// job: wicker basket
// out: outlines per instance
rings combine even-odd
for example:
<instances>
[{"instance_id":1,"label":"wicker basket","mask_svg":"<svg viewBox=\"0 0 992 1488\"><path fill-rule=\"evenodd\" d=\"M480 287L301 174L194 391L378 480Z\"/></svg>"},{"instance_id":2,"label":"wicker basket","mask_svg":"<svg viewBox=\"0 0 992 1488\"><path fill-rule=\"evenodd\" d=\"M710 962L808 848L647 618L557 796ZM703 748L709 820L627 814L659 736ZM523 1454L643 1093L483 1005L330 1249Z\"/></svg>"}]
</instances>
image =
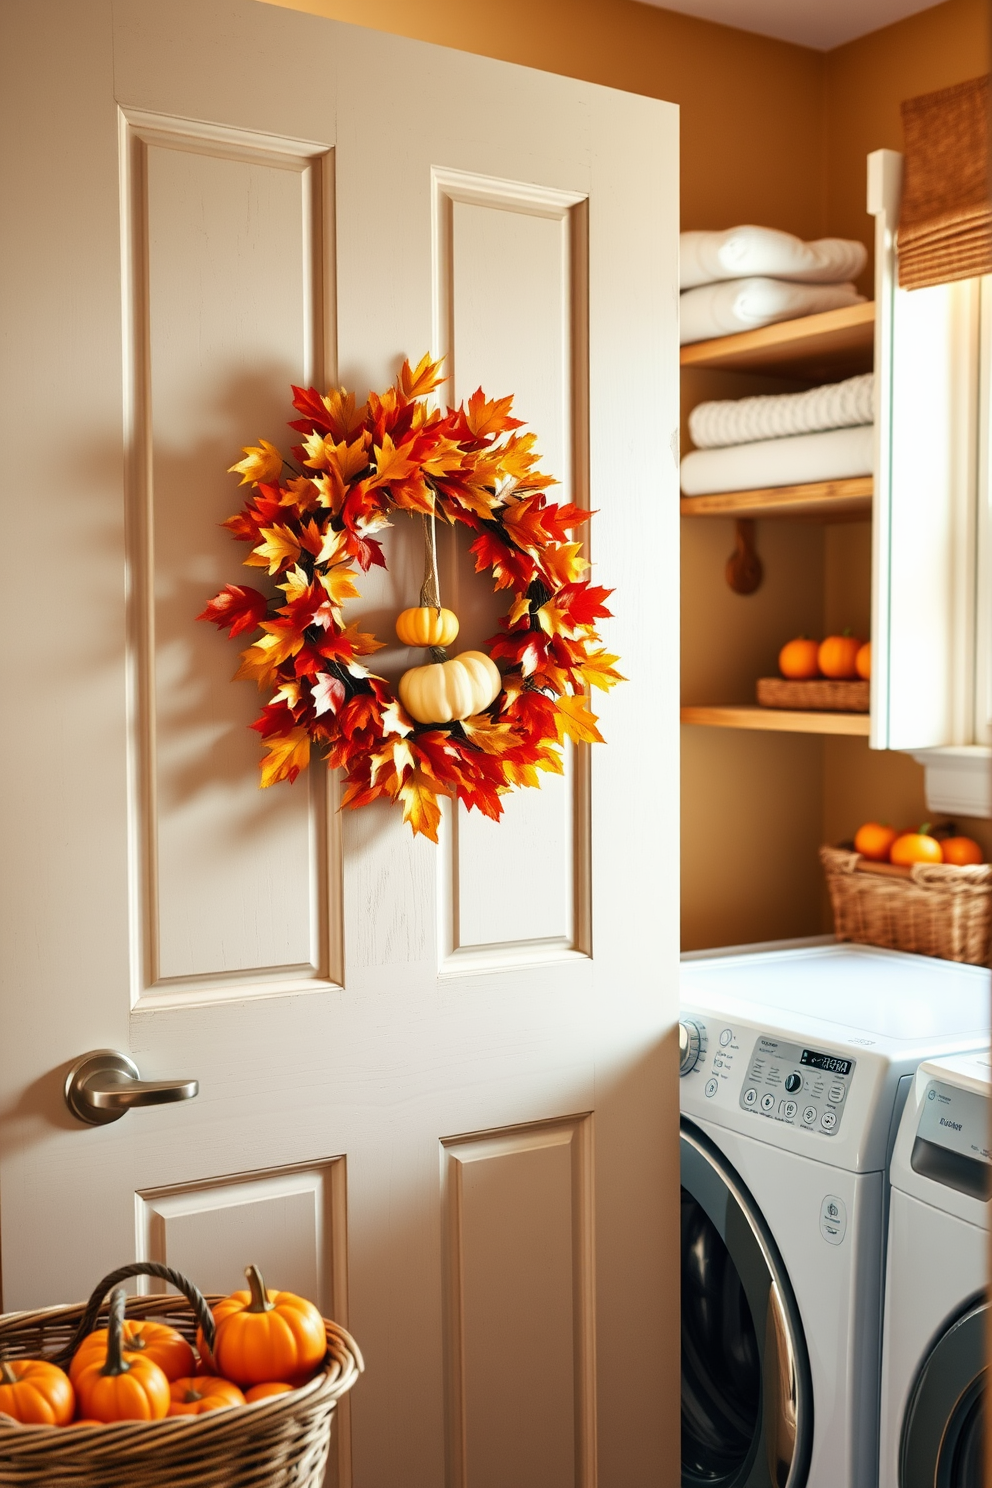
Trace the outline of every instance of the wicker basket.
<instances>
[{"instance_id":1,"label":"wicker basket","mask_svg":"<svg viewBox=\"0 0 992 1488\"><path fill-rule=\"evenodd\" d=\"M760 706L783 709L818 711L833 711L867 713L869 709L869 682L861 680L831 680L827 679L789 680L776 678L759 678L756 685L757 702Z\"/></svg>"},{"instance_id":2,"label":"wicker basket","mask_svg":"<svg viewBox=\"0 0 992 1488\"><path fill-rule=\"evenodd\" d=\"M978 965L989 965L992 937L992 865L958 866L939 864L917 864L907 868L865 861L857 852L823 846L820 850L832 903L837 938Z\"/></svg>"},{"instance_id":3,"label":"wicker basket","mask_svg":"<svg viewBox=\"0 0 992 1488\"><path fill-rule=\"evenodd\" d=\"M65 1428L17 1424L0 1414L0 1485L39 1488L171 1488L321 1488L329 1452L332 1419L337 1400L351 1388L364 1366L358 1347L343 1328L326 1321L328 1351L321 1372L301 1389L235 1408L153 1422L128 1421L97 1427ZM108 1313L99 1288L89 1303L0 1316L0 1355L7 1358L46 1356L62 1363L94 1318ZM186 1295L163 1294L127 1298L127 1317L165 1320L194 1344L199 1320L197 1303ZM123 1267L100 1286L149 1270L179 1284L186 1279L159 1266ZM198 1299L211 1305L221 1298Z\"/></svg>"}]
</instances>

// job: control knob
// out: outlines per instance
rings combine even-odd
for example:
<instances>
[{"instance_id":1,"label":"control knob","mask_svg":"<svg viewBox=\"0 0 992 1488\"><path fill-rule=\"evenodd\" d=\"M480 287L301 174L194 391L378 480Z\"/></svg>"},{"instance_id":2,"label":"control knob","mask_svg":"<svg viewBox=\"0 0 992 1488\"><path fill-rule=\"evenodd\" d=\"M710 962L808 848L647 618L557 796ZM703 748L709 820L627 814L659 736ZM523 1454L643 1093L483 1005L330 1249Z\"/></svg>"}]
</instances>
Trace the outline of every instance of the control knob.
<instances>
[{"instance_id":1,"label":"control knob","mask_svg":"<svg viewBox=\"0 0 992 1488\"><path fill-rule=\"evenodd\" d=\"M796 1072L792 1072L787 1077L784 1083L786 1090L791 1093L798 1091L802 1086L802 1077Z\"/></svg>"},{"instance_id":2,"label":"control knob","mask_svg":"<svg viewBox=\"0 0 992 1488\"><path fill-rule=\"evenodd\" d=\"M689 1020L679 1021L679 1069L680 1077L689 1073L697 1065L701 1052L701 1030L697 1024Z\"/></svg>"}]
</instances>

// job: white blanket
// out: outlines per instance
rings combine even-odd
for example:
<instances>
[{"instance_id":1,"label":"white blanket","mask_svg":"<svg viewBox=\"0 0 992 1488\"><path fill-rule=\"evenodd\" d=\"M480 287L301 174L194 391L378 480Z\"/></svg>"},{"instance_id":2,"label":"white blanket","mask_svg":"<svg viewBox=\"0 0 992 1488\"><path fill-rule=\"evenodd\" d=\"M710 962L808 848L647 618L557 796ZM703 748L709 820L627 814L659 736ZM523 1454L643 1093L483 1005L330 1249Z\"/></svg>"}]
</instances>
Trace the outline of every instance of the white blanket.
<instances>
[{"instance_id":1,"label":"white blanket","mask_svg":"<svg viewBox=\"0 0 992 1488\"><path fill-rule=\"evenodd\" d=\"M864 300L851 283L831 285L805 285L767 278L749 278L705 285L680 294L680 344L685 344L759 328L769 324L856 305Z\"/></svg>"},{"instance_id":2,"label":"white blanket","mask_svg":"<svg viewBox=\"0 0 992 1488\"><path fill-rule=\"evenodd\" d=\"M861 426L762 441L718 449L696 450L683 457L681 464L681 488L686 496L793 485L868 475L873 472L874 426Z\"/></svg>"},{"instance_id":3,"label":"white blanket","mask_svg":"<svg viewBox=\"0 0 992 1488\"><path fill-rule=\"evenodd\" d=\"M801 393L755 396L732 400L717 400L699 403L689 415L688 426L693 444L699 449L715 448L852 426L866 425L873 422L873 374L867 373L840 382L817 387Z\"/></svg>"},{"instance_id":4,"label":"white blanket","mask_svg":"<svg viewBox=\"0 0 992 1488\"><path fill-rule=\"evenodd\" d=\"M680 281L682 290L717 281L754 276L765 276L805 282L836 283L857 278L867 263L867 249L858 241L829 238L807 243L789 233L759 226L741 226L720 232L694 231L680 234Z\"/></svg>"}]
</instances>

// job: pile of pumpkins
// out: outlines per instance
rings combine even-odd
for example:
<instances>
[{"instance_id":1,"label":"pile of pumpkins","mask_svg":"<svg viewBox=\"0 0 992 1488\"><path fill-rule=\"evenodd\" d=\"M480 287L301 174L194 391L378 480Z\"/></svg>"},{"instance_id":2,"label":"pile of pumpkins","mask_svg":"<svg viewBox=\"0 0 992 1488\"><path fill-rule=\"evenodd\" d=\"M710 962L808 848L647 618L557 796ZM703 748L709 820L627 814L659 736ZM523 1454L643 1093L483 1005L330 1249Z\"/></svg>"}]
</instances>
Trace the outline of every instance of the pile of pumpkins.
<instances>
[{"instance_id":1,"label":"pile of pumpkins","mask_svg":"<svg viewBox=\"0 0 992 1488\"><path fill-rule=\"evenodd\" d=\"M210 1350L200 1329L197 1336L198 1356L180 1332L164 1323L124 1318L124 1288L113 1293L109 1326L87 1334L78 1346L66 1372L50 1361L23 1358L0 1361L0 1411L19 1423L65 1427L98 1426L126 1420L158 1421L166 1417L189 1418L289 1392L311 1381L325 1358L327 1342L323 1319L314 1304L292 1293L267 1291L256 1267L247 1267L249 1290L235 1292L214 1306L215 1338Z\"/></svg>"},{"instance_id":2,"label":"pile of pumpkins","mask_svg":"<svg viewBox=\"0 0 992 1488\"><path fill-rule=\"evenodd\" d=\"M854 849L869 861L887 862L900 867L911 867L914 863L945 864L962 867L982 864L983 860L982 847L973 839L960 834L953 822L932 829L930 823L900 831L887 824L872 821L862 824L853 838Z\"/></svg>"},{"instance_id":3,"label":"pile of pumpkins","mask_svg":"<svg viewBox=\"0 0 992 1488\"><path fill-rule=\"evenodd\" d=\"M403 707L417 722L443 724L471 717L489 707L502 689L501 674L492 659L484 652L469 650L449 659L408 669L400 678L398 689ZM396 634L404 645L435 649L447 647L458 636L459 620L449 609L421 606L404 610L396 620Z\"/></svg>"}]
</instances>

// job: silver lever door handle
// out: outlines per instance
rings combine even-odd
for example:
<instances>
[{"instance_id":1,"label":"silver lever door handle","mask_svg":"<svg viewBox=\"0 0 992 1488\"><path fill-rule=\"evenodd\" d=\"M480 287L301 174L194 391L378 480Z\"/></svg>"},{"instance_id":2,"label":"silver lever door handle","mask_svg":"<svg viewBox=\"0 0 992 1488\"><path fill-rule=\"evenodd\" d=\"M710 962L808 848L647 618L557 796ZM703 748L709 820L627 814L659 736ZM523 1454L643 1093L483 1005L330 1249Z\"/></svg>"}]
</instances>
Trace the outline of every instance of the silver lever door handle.
<instances>
[{"instance_id":1,"label":"silver lever door handle","mask_svg":"<svg viewBox=\"0 0 992 1488\"><path fill-rule=\"evenodd\" d=\"M190 1099L197 1095L199 1089L198 1080L162 1081L142 1081L135 1063L124 1054L113 1050L93 1050L73 1063L67 1074L65 1084L65 1099L71 1113L85 1123L94 1125L110 1123L123 1117L131 1107L167 1104Z\"/></svg>"}]
</instances>

